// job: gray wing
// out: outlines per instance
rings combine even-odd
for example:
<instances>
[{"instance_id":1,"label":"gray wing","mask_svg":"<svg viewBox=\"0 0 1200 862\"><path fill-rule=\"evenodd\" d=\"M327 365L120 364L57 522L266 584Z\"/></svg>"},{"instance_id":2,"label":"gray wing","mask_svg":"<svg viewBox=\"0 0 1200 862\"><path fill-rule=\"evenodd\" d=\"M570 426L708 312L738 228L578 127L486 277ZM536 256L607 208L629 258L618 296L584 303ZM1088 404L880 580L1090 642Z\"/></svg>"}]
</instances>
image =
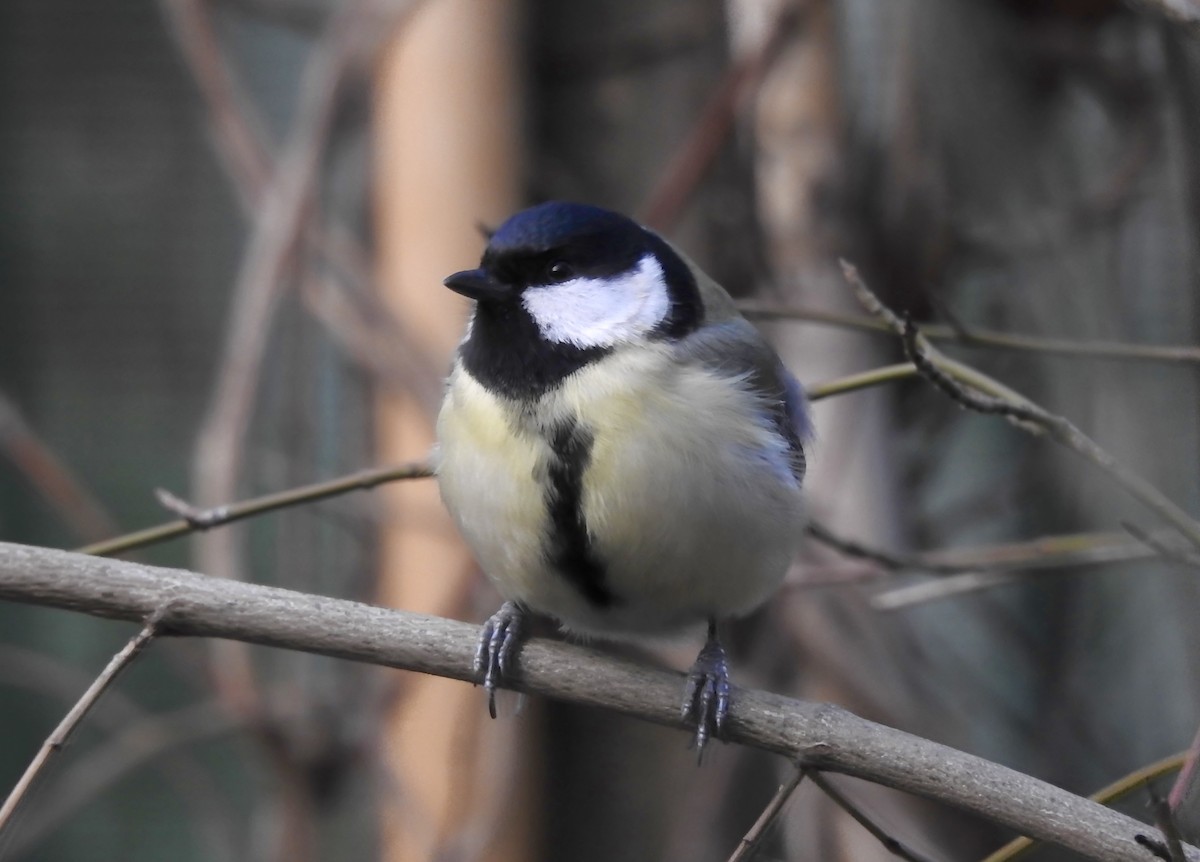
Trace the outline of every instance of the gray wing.
<instances>
[{"instance_id":1,"label":"gray wing","mask_svg":"<svg viewBox=\"0 0 1200 862\"><path fill-rule=\"evenodd\" d=\"M707 325L682 339L677 346L681 360L695 362L730 376L746 375L751 389L761 395L781 436L787 441L790 449L792 471L798 480L803 480L806 464L804 446L813 437L807 399L801 385L783 364L776 353L752 325L742 317L731 317Z\"/></svg>"}]
</instances>

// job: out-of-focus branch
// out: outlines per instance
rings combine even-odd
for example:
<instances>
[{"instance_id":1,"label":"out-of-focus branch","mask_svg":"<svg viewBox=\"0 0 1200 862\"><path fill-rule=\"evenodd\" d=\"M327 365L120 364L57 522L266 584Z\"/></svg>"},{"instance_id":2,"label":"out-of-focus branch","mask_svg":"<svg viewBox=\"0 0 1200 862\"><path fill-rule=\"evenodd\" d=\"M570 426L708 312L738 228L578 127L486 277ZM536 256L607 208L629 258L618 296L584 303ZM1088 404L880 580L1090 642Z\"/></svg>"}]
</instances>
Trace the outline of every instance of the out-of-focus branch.
<instances>
[{"instance_id":1,"label":"out-of-focus branch","mask_svg":"<svg viewBox=\"0 0 1200 862\"><path fill-rule=\"evenodd\" d=\"M892 331L902 337L911 359L924 375L962 405L974 410L1005 416L1016 421L1019 427L1040 429L1056 442L1083 457L1108 475L1130 495L1177 529L1196 547L1200 549L1200 524L1148 481L1125 466L1064 417L1053 414L1013 390L973 368L953 360L938 351L910 325L899 319L866 285L853 265L843 262L843 273L864 308L888 324Z\"/></svg>"},{"instance_id":2,"label":"out-of-focus branch","mask_svg":"<svg viewBox=\"0 0 1200 862\"><path fill-rule=\"evenodd\" d=\"M1200 347L1185 345L1152 345L1042 337L957 325L922 323L920 329L923 336L933 342L954 344L962 346L1020 351L1072 358L1173 363L1200 363ZM881 334L893 334L893 329L885 322L875 318L805 308L781 306L760 300L739 300L737 304L741 312L750 319L803 321Z\"/></svg>"},{"instance_id":3,"label":"out-of-focus branch","mask_svg":"<svg viewBox=\"0 0 1200 862\"><path fill-rule=\"evenodd\" d=\"M33 431L15 404L0 392L0 450L81 539L92 540L116 531L115 523L102 506L83 484Z\"/></svg>"},{"instance_id":4,"label":"out-of-focus branch","mask_svg":"<svg viewBox=\"0 0 1200 862\"><path fill-rule=\"evenodd\" d=\"M908 378L916 375L916 367L910 363L902 363L869 370L805 389L809 401L815 401Z\"/></svg>"},{"instance_id":5,"label":"out-of-focus branch","mask_svg":"<svg viewBox=\"0 0 1200 862\"><path fill-rule=\"evenodd\" d=\"M160 625L164 633L235 639L472 681L472 662L479 626L230 580L47 549L0 543L0 598L80 611L103 617L137 619L166 606ZM802 702L761 691L735 689L728 731L729 740L789 756L807 768L844 773L949 804L1103 862L1150 862L1154 855L1138 842L1138 836L1159 840L1157 830L1041 781L965 753L862 719L835 706ZM514 676L515 688L609 710L684 730L677 705L684 674L623 661L576 645L533 639L523 647ZM1200 862L1200 849L1186 847L1186 859Z\"/></svg>"},{"instance_id":6,"label":"out-of-focus branch","mask_svg":"<svg viewBox=\"0 0 1200 862\"><path fill-rule=\"evenodd\" d=\"M177 795L187 809L198 845L204 847L204 858L219 862L235 859L234 807L224 790L218 787L207 766L176 744L185 735L173 721L184 712L161 715L149 713L117 688L109 687L100 706L89 714L89 725L109 737L84 757L54 774L55 792L39 795L39 804L21 819L21 827L1 845L4 852L17 858L56 831L73 813L105 789L94 768L118 759L127 768L137 767L140 753L153 748L152 766L160 776L159 785ZM91 684L94 674L40 652L11 645L0 645L0 686L70 704ZM216 732L228 722L227 712L219 716L211 707L202 721Z\"/></svg>"},{"instance_id":7,"label":"out-of-focus branch","mask_svg":"<svg viewBox=\"0 0 1200 862\"><path fill-rule=\"evenodd\" d=\"M302 296L306 306L351 356L386 382L403 381L404 391L414 392L426 407L436 404L436 387L427 382L438 378L427 358L412 348L413 338L372 291L370 269L358 241L346 231L310 220L302 226L308 243L330 266L330 277L304 280ZM215 32L211 6L206 0L161 0L173 32L195 80L208 113L216 144L244 209L252 216L263 203L275 166L274 146L268 139L263 122L236 79L230 59L222 51ZM287 7L289 2L276 2L267 6ZM334 4L321 3L327 13Z\"/></svg>"},{"instance_id":8,"label":"out-of-focus branch","mask_svg":"<svg viewBox=\"0 0 1200 862\"><path fill-rule=\"evenodd\" d=\"M270 180L273 156L268 150L265 130L237 83L230 64L221 51L207 0L160 0L183 57L192 71L207 109L217 148L231 176L244 208L252 212L258 205Z\"/></svg>"},{"instance_id":9,"label":"out-of-focus branch","mask_svg":"<svg viewBox=\"0 0 1200 862\"><path fill-rule=\"evenodd\" d=\"M1047 536L1027 541L977 547L913 553L887 551L837 536L817 522L810 522L806 531L816 540L847 556L873 563L877 570L866 569L853 578L816 582L797 580L789 582L788 587L799 589L856 581L901 572L939 576L935 579L883 591L871 597L872 606L880 610L891 610L950 597L972 591L1012 583L1029 574L1087 565L1100 565L1152 559L1157 556L1156 551L1142 543L1128 541L1123 534L1099 532Z\"/></svg>"},{"instance_id":10,"label":"out-of-focus branch","mask_svg":"<svg viewBox=\"0 0 1200 862\"><path fill-rule=\"evenodd\" d=\"M243 725L226 710L211 702L201 702L164 714L147 715L128 724L125 728L54 777L54 793L39 796L39 806L29 812L12 842L5 849L16 856L53 834L85 806L131 772L171 751L241 729ZM210 839L209 853L216 859L234 859L236 855L232 846ZM194 787L187 787L194 796Z\"/></svg>"},{"instance_id":11,"label":"out-of-focus branch","mask_svg":"<svg viewBox=\"0 0 1200 862\"><path fill-rule=\"evenodd\" d=\"M677 222L681 212L729 136L740 107L759 85L799 25L801 11L793 4L785 4L773 25L772 31L755 53L732 65L711 95L685 140L677 149L641 208L638 220L657 231L668 231Z\"/></svg>"},{"instance_id":12,"label":"out-of-focus branch","mask_svg":"<svg viewBox=\"0 0 1200 862\"><path fill-rule=\"evenodd\" d=\"M360 0L341 9L306 68L302 88L302 102L292 138L277 165L272 183L263 195L251 243L234 288L230 316L230 327L209 409L200 431L192 479L201 504L234 498L241 466L242 442L248 428L272 321L290 270L296 265L298 252L314 205L320 164L338 100L349 75L359 73L379 41L378 0ZM238 576L230 546L224 541L201 546L202 568L228 576Z\"/></svg>"},{"instance_id":13,"label":"out-of-focus branch","mask_svg":"<svg viewBox=\"0 0 1200 862\"><path fill-rule=\"evenodd\" d=\"M118 652L45 741L0 808L0 838L10 823L22 800L52 756L62 749L82 720L95 705L104 692L157 634L160 621L166 611L168 598L164 597L162 602L149 610L142 630L136 635Z\"/></svg>"}]
</instances>

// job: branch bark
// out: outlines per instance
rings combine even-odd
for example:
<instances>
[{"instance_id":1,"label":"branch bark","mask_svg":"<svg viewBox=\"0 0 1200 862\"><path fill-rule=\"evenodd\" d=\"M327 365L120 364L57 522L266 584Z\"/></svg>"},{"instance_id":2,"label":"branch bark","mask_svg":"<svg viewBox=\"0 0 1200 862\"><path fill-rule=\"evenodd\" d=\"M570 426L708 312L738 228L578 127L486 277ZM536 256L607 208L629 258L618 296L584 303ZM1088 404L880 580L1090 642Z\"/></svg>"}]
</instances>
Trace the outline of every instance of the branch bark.
<instances>
[{"instance_id":1,"label":"branch bark","mask_svg":"<svg viewBox=\"0 0 1200 862\"><path fill-rule=\"evenodd\" d=\"M159 608L166 608L160 623L161 634L225 638L468 680L479 627L460 622L175 570L0 542L0 598L114 618L139 621ZM1156 829L1046 783L989 761L865 720L835 706L798 701L766 692L736 689L729 740L788 756L808 768L839 772L943 802L1104 862L1151 861L1156 856L1136 840L1139 834L1162 840ZM603 708L664 725L683 728L677 705L684 674L624 661L578 646L535 638L522 649L517 670L517 686L524 691ZM1200 850L1189 846L1184 849L1188 862L1200 862Z\"/></svg>"}]
</instances>

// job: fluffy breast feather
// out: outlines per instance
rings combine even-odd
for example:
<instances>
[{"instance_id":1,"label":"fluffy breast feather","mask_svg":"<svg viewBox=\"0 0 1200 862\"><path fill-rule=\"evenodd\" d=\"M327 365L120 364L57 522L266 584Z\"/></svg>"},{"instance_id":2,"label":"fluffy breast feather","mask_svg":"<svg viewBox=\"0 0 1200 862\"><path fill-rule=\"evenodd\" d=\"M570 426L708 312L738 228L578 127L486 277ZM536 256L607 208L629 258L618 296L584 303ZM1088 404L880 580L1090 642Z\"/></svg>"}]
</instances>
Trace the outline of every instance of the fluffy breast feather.
<instances>
[{"instance_id":1,"label":"fluffy breast feather","mask_svg":"<svg viewBox=\"0 0 1200 862\"><path fill-rule=\"evenodd\" d=\"M505 595L560 618L568 627L589 632L649 632L673 629L714 616L737 615L753 609L779 585L801 534L800 485L790 468L789 450L745 376L722 376L700 366L678 363L667 344L650 343L616 352L579 370L528 410L494 396L459 369L453 374L439 424L442 458L439 474L443 496L484 568ZM565 421L585 423L594 438L583 486L582 513L595 548L605 565L606 585L620 600L610 608L594 608L560 574L547 567L543 547L547 528L543 484L550 452L545 433Z\"/></svg>"}]
</instances>

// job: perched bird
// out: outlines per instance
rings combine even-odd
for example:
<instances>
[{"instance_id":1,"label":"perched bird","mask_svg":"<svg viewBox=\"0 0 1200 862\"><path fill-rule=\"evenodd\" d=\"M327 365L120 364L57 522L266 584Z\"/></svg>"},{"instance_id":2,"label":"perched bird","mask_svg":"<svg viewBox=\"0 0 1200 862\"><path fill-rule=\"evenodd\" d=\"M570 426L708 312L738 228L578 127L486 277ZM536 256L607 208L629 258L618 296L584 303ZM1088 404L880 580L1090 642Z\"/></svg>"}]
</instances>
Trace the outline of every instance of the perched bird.
<instances>
[{"instance_id":1,"label":"perched bird","mask_svg":"<svg viewBox=\"0 0 1200 862\"><path fill-rule=\"evenodd\" d=\"M553 617L569 631L610 638L669 633L708 623L708 638L688 677L681 714L696 725L697 749L723 731L731 699L726 653L717 636L717 620L744 615L759 606L781 583L802 535L802 482L810 424L803 391L762 337L736 310L727 293L658 235L617 213L582 204L550 202L514 214L491 235L479 268L452 274L443 283L476 303L449 379L437 426L439 449L437 473L442 498L484 571L507 600L484 628L475 661L495 717L495 689L512 670L531 611Z\"/></svg>"}]
</instances>

